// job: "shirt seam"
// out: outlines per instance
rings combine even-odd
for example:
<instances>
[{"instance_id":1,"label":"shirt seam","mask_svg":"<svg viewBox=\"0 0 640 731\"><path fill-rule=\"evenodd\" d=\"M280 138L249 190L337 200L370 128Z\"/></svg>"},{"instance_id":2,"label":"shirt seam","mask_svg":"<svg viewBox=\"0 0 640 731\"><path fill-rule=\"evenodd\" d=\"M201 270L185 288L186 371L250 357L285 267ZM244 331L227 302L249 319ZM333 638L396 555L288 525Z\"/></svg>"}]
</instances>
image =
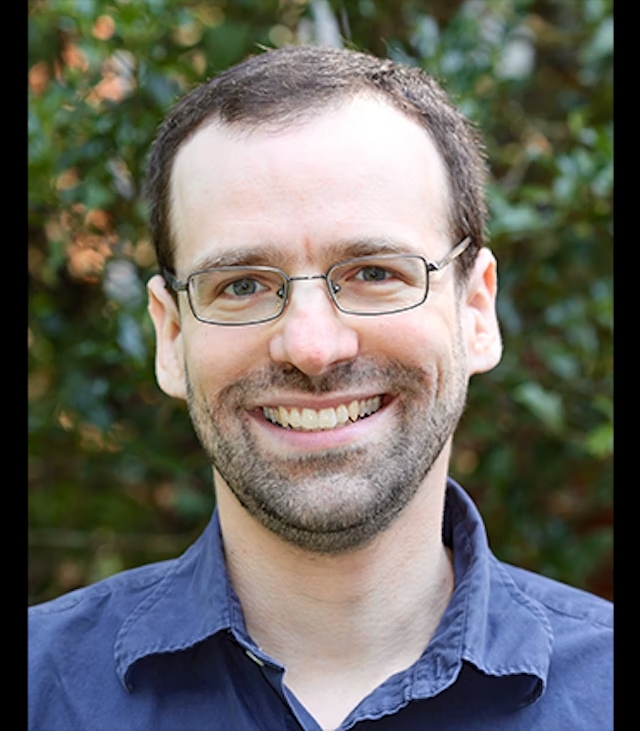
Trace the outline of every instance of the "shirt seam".
<instances>
[{"instance_id":1,"label":"shirt seam","mask_svg":"<svg viewBox=\"0 0 640 731\"><path fill-rule=\"evenodd\" d=\"M96 599L115 596L122 589L121 584L125 584L124 588L128 594L130 589L138 590L151 589L163 582L169 572L146 579L132 579L131 582L122 580L110 582L107 578L108 586L103 582L85 587L81 587L76 590L77 596L73 597L66 595L64 603L57 599L29 607L29 611L34 615L60 614L73 609L86 602ZM171 565L176 562L172 560L166 562L169 566L171 572Z\"/></svg>"},{"instance_id":2,"label":"shirt seam","mask_svg":"<svg viewBox=\"0 0 640 731\"><path fill-rule=\"evenodd\" d=\"M118 673L128 691L129 687L126 681L126 675L133 664L138 660L148 655L160 652L176 652L187 648L201 641L204 637L180 646L163 646L163 641L159 640L153 645L137 645L131 659L127 660L125 668L126 651L124 645L131 629L142 615L150 610L169 590L171 581L181 567L196 549L199 543L195 543L181 558L177 559L157 584L151 593L139 602L123 621L118 630L114 644L114 656Z\"/></svg>"},{"instance_id":3,"label":"shirt seam","mask_svg":"<svg viewBox=\"0 0 640 731\"><path fill-rule=\"evenodd\" d=\"M566 610L548 601L545 597L541 596L536 591L529 591L520 587L516 577L512 576L509 570L509 565L501 562L495 557L493 557L501 571L515 587L515 589L531 602L535 602L554 614L593 626L605 629L613 630L613 624L609 621L601 620L589 613Z\"/></svg>"}]
</instances>

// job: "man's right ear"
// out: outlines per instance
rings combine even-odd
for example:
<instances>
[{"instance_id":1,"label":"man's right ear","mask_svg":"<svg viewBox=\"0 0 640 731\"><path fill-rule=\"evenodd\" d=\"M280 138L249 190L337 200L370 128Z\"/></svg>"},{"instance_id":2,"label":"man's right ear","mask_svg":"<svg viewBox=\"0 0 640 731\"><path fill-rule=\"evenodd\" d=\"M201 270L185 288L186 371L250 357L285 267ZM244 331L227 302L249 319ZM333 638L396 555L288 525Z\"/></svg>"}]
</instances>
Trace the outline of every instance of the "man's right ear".
<instances>
[{"instance_id":1,"label":"man's right ear","mask_svg":"<svg viewBox=\"0 0 640 731\"><path fill-rule=\"evenodd\" d=\"M180 316L177 304L172 294L168 289L162 276L154 275L147 284L148 296L148 310L154 325L156 336L156 349L155 362L156 378L160 387L167 395L177 398L186 399L186 386L183 343Z\"/></svg>"}]
</instances>

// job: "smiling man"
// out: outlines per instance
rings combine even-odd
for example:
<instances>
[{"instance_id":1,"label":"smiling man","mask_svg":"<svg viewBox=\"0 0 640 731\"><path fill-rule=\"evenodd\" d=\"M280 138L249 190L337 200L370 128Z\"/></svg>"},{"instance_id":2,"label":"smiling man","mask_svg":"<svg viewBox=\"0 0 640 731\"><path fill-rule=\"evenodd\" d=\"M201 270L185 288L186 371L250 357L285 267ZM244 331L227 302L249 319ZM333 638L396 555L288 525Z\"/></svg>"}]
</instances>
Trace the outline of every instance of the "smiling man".
<instances>
[{"instance_id":1,"label":"smiling man","mask_svg":"<svg viewBox=\"0 0 640 731\"><path fill-rule=\"evenodd\" d=\"M264 53L229 70L182 98L161 126L148 166L151 225L161 271L149 283L149 308L157 336L156 374L165 393L187 401L193 424L213 469L218 508L201 539L177 561L137 569L32 609L31 728L92 731L112 729L381 729L611 729L611 606L606 601L498 562L489 550L479 514L462 488L446 477L453 435L465 404L469 378L498 364L502 347L495 313L496 261L485 245L484 162L476 133L433 80L420 71L354 52L298 47Z\"/></svg>"}]
</instances>

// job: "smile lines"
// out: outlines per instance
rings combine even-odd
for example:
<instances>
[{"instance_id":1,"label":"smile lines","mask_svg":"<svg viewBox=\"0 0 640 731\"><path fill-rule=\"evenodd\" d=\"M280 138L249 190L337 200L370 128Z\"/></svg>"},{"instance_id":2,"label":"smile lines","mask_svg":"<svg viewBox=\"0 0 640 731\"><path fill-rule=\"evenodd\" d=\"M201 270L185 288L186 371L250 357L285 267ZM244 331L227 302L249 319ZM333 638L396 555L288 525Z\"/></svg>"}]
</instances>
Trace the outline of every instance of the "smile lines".
<instances>
[{"instance_id":1,"label":"smile lines","mask_svg":"<svg viewBox=\"0 0 640 731\"><path fill-rule=\"evenodd\" d=\"M313 431L328 430L341 427L375 413L381 408L382 396L376 396L371 398L351 401L348 405L343 403L335 408L326 408L318 410L307 408L299 409L295 407L288 409L284 406L274 407L263 407L263 413L266 419L279 426L301 431Z\"/></svg>"}]
</instances>

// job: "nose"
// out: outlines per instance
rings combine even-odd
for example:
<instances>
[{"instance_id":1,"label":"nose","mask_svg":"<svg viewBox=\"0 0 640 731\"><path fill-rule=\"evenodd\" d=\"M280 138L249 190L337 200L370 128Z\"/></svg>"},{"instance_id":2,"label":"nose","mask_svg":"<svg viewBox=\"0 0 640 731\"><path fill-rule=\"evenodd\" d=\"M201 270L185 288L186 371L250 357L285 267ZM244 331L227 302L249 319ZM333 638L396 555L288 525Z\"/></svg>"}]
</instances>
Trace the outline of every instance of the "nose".
<instances>
[{"instance_id":1,"label":"nose","mask_svg":"<svg viewBox=\"0 0 640 731\"><path fill-rule=\"evenodd\" d=\"M357 355L359 344L357 332L351 327L346 316L339 312L331 300L322 281L305 281L293 283L286 310L274 324L276 329L270 341L270 356L275 363L292 365L309 376L319 376L338 363L352 359Z\"/></svg>"}]
</instances>

